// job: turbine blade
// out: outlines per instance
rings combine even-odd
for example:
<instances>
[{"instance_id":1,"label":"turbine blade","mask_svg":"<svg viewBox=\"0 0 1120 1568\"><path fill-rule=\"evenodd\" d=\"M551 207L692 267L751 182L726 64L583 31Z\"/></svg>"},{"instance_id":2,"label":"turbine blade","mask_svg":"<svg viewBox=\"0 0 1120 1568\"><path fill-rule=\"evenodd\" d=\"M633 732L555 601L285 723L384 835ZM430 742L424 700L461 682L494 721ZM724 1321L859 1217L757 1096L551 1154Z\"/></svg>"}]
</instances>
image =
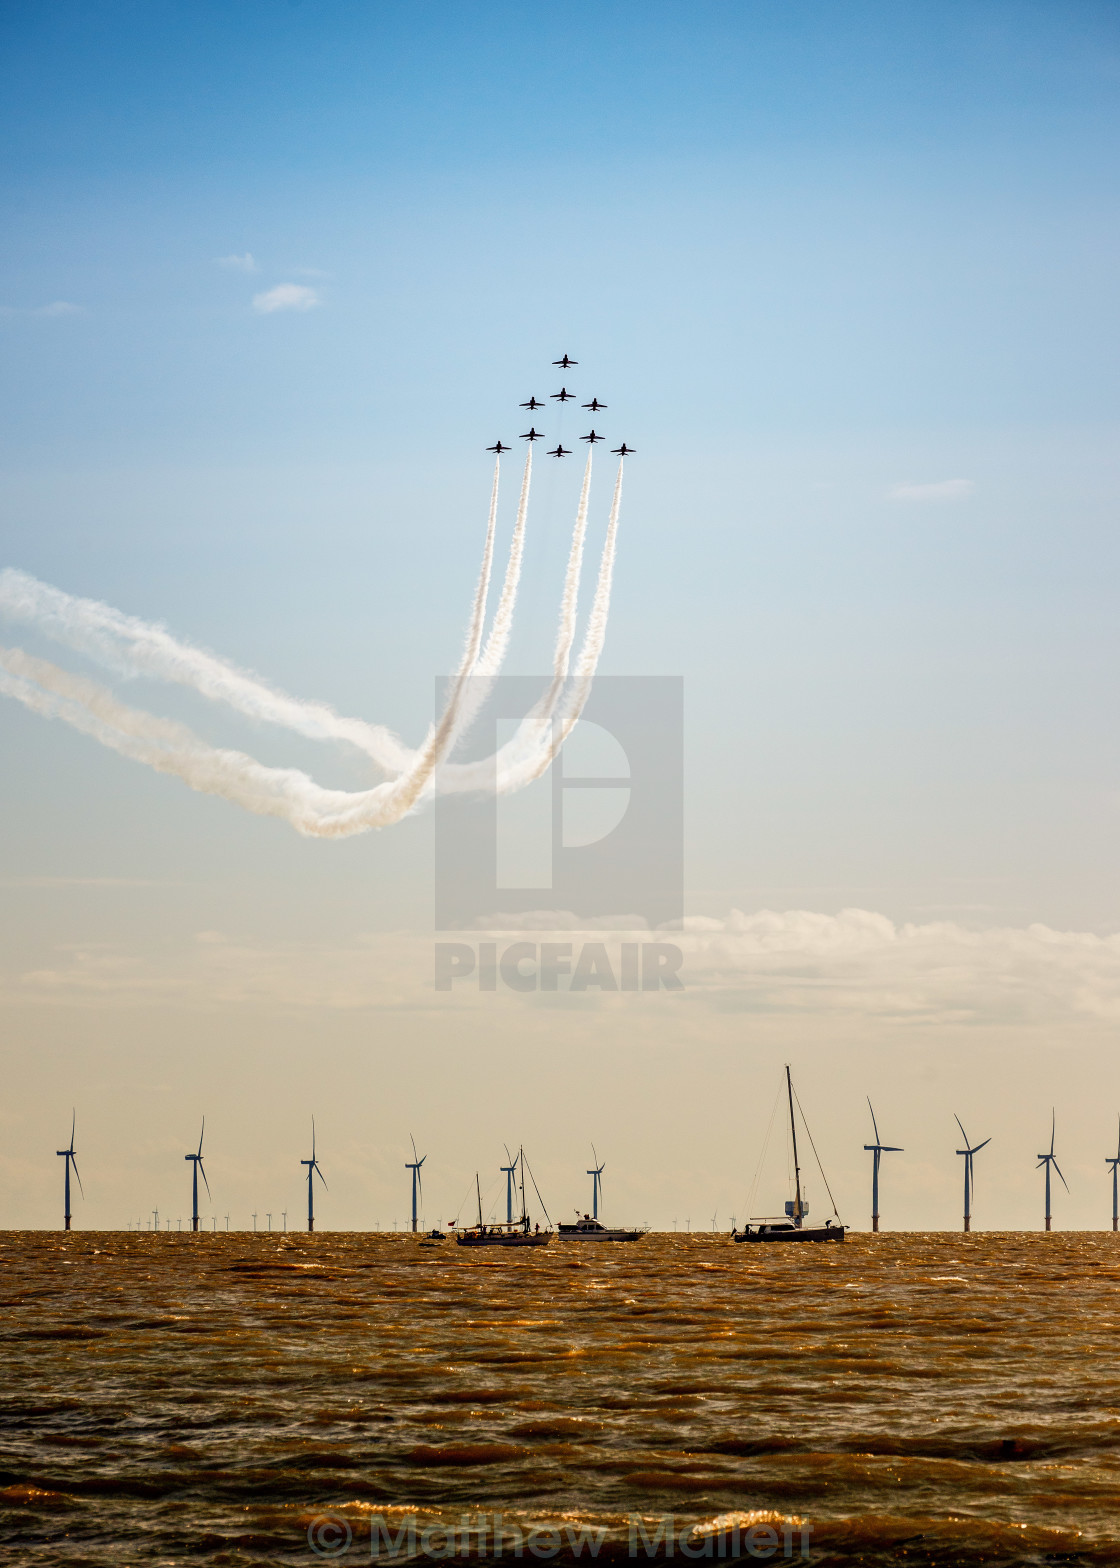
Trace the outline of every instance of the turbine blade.
<instances>
[{"instance_id":1,"label":"turbine blade","mask_svg":"<svg viewBox=\"0 0 1120 1568\"><path fill-rule=\"evenodd\" d=\"M198 1156L201 1158L205 1126L205 1119L203 1115L202 1126L200 1133L200 1140L198 1150Z\"/></svg>"},{"instance_id":2,"label":"turbine blade","mask_svg":"<svg viewBox=\"0 0 1120 1568\"><path fill-rule=\"evenodd\" d=\"M1054 1169L1062 1181L1067 1193L1069 1192L1068 1184L1065 1179L1055 1159L1054 1161Z\"/></svg>"},{"instance_id":3,"label":"turbine blade","mask_svg":"<svg viewBox=\"0 0 1120 1568\"><path fill-rule=\"evenodd\" d=\"M1053 1157L1054 1151L1056 1128L1056 1113L1052 1108L1052 1136L1050 1153Z\"/></svg>"},{"instance_id":4,"label":"turbine blade","mask_svg":"<svg viewBox=\"0 0 1120 1568\"><path fill-rule=\"evenodd\" d=\"M315 1160L315 1121L313 1116L312 1120L313 1140L313 1150L312 1159Z\"/></svg>"},{"instance_id":5,"label":"turbine blade","mask_svg":"<svg viewBox=\"0 0 1120 1568\"><path fill-rule=\"evenodd\" d=\"M966 1145L968 1145L969 1141L965 1131L959 1117L955 1115L955 1119L962 1133L962 1136Z\"/></svg>"},{"instance_id":6,"label":"turbine blade","mask_svg":"<svg viewBox=\"0 0 1120 1568\"><path fill-rule=\"evenodd\" d=\"M872 1105L868 1095L867 1100L872 1118L875 1142L878 1146L880 1142L880 1135L878 1134L877 1123Z\"/></svg>"},{"instance_id":7,"label":"turbine blade","mask_svg":"<svg viewBox=\"0 0 1120 1568\"><path fill-rule=\"evenodd\" d=\"M84 1189L82 1185L76 1161L76 1158L71 1152L70 1159L72 1163L75 1176L78 1182L79 1188L84 1199Z\"/></svg>"},{"instance_id":8,"label":"turbine blade","mask_svg":"<svg viewBox=\"0 0 1120 1568\"><path fill-rule=\"evenodd\" d=\"M414 1163L417 1159L417 1152L414 1138L410 1133L410 1139L412 1146L414 1159Z\"/></svg>"},{"instance_id":9,"label":"turbine blade","mask_svg":"<svg viewBox=\"0 0 1120 1568\"><path fill-rule=\"evenodd\" d=\"M72 1132L70 1148L71 1152L73 1152L75 1138L76 1122L76 1107L72 1113Z\"/></svg>"},{"instance_id":10,"label":"turbine blade","mask_svg":"<svg viewBox=\"0 0 1120 1568\"><path fill-rule=\"evenodd\" d=\"M204 1182L208 1196L211 1195L203 1163L202 1163L201 1156L198 1161L198 1168L203 1177Z\"/></svg>"},{"instance_id":11,"label":"turbine blade","mask_svg":"<svg viewBox=\"0 0 1120 1568\"><path fill-rule=\"evenodd\" d=\"M320 1168L319 1168L317 1164L313 1167L316 1174L318 1174L325 1188L327 1188L327 1184Z\"/></svg>"},{"instance_id":12,"label":"turbine blade","mask_svg":"<svg viewBox=\"0 0 1120 1568\"><path fill-rule=\"evenodd\" d=\"M991 1142L991 1138L990 1137L970 1151L973 1154L977 1153Z\"/></svg>"}]
</instances>

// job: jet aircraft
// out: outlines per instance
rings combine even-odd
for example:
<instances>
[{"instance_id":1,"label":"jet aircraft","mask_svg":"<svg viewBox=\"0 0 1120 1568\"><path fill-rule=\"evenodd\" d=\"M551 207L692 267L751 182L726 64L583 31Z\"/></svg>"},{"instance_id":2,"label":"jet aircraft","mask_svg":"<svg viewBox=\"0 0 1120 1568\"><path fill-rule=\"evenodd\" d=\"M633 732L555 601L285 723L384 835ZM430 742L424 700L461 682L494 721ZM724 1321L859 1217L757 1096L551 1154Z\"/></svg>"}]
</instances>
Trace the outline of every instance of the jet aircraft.
<instances>
[{"instance_id":1,"label":"jet aircraft","mask_svg":"<svg viewBox=\"0 0 1120 1568\"><path fill-rule=\"evenodd\" d=\"M534 395L529 400L519 405L524 408L533 410L546 406L543 402L535 399Z\"/></svg>"},{"instance_id":2,"label":"jet aircraft","mask_svg":"<svg viewBox=\"0 0 1120 1568\"><path fill-rule=\"evenodd\" d=\"M560 401L563 403L569 400L573 400L575 395L568 392L566 388L562 387L560 392L551 395L552 399Z\"/></svg>"},{"instance_id":3,"label":"jet aircraft","mask_svg":"<svg viewBox=\"0 0 1120 1568\"><path fill-rule=\"evenodd\" d=\"M562 358L551 363L556 366L566 369L579 364L566 354Z\"/></svg>"},{"instance_id":4,"label":"jet aircraft","mask_svg":"<svg viewBox=\"0 0 1120 1568\"><path fill-rule=\"evenodd\" d=\"M511 450L511 448L502 444L500 440L493 445L486 448L487 451L495 452L500 455L503 452Z\"/></svg>"},{"instance_id":5,"label":"jet aircraft","mask_svg":"<svg viewBox=\"0 0 1120 1568\"><path fill-rule=\"evenodd\" d=\"M531 442L543 438L544 433L538 432L531 426L530 431L521 435L520 439L525 439Z\"/></svg>"},{"instance_id":6,"label":"jet aircraft","mask_svg":"<svg viewBox=\"0 0 1120 1568\"><path fill-rule=\"evenodd\" d=\"M597 434L593 428L589 434L579 438L585 441L594 444L606 438Z\"/></svg>"},{"instance_id":7,"label":"jet aircraft","mask_svg":"<svg viewBox=\"0 0 1120 1568\"><path fill-rule=\"evenodd\" d=\"M637 451L624 443L617 449L612 449L612 455L618 455L622 458Z\"/></svg>"},{"instance_id":8,"label":"jet aircraft","mask_svg":"<svg viewBox=\"0 0 1120 1568\"><path fill-rule=\"evenodd\" d=\"M555 457L560 458L566 455L570 455L570 449L564 449L561 444L555 449L551 449L547 455L551 455Z\"/></svg>"},{"instance_id":9,"label":"jet aircraft","mask_svg":"<svg viewBox=\"0 0 1120 1568\"><path fill-rule=\"evenodd\" d=\"M582 405L583 408L595 412L608 407L596 398L593 398L589 403Z\"/></svg>"}]
</instances>

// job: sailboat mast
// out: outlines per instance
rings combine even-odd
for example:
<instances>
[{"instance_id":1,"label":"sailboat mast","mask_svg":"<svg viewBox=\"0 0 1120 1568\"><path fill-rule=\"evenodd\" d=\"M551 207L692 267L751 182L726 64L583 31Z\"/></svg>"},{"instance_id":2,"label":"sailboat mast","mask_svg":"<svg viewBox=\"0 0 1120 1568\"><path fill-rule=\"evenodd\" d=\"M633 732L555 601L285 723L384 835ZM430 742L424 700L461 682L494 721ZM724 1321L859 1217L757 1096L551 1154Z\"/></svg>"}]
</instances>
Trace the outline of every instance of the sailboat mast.
<instances>
[{"instance_id":1,"label":"sailboat mast","mask_svg":"<svg viewBox=\"0 0 1120 1568\"><path fill-rule=\"evenodd\" d=\"M792 1143L795 1172L795 1205L794 1220L795 1226L800 1227L802 1218L802 1205L794 1109L792 1086L789 1064L785 1069L786 1073Z\"/></svg>"},{"instance_id":2,"label":"sailboat mast","mask_svg":"<svg viewBox=\"0 0 1120 1568\"><path fill-rule=\"evenodd\" d=\"M476 1171L476 1189L478 1200L478 1225L480 1232L483 1227L482 1209L479 1176Z\"/></svg>"},{"instance_id":3,"label":"sailboat mast","mask_svg":"<svg viewBox=\"0 0 1120 1568\"><path fill-rule=\"evenodd\" d=\"M521 1205L521 1223L524 1230L528 1230L528 1220L526 1210L524 1176L524 1158L523 1145L519 1149L520 1173Z\"/></svg>"}]
</instances>

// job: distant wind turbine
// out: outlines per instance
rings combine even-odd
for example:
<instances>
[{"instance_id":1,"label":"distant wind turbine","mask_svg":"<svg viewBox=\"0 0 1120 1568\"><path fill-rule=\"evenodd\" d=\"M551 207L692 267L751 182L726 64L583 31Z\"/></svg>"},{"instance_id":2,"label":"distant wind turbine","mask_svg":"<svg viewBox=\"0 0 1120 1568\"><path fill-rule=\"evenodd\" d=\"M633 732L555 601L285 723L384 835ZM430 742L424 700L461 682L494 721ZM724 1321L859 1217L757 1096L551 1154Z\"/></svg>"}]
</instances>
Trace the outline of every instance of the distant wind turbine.
<instances>
[{"instance_id":1,"label":"distant wind turbine","mask_svg":"<svg viewBox=\"0 0 1120 1568\"><path fill-rule=\"evenodd\" d=\"M405 1162L405 1168L412 1171L412 1210L411 1229L414 1234L418 1228L418 1194L422 1195L422 1185L420 1175L420 1168L428 1156L418 1157L414 1138L411 1139L414 1158L412 1162Z\"/></svg>"},{"instance_id":2,"label":"distant wind turbine","mask_svg":"<svg viewBox=\"0 0 1120 1568\"><path fill-rule=\"evenodd\" d=\"M65 1159L64 1202L64 1227L66 1231L71 1231L71 1197L70 1176L71 1166L78 1182L80 1193L85 1197L76 1162L75 1148L76 1110L72 1114L72 1131L70 1144L67 1150L57 1151L57 1156Z\"/></svg>"},{"instance_id":3,"label":"distant wind turbine","mask_svg":"<svg viewBox=\"0 0 1120 1568\"><path fill-rule=\"evenodd\" d=\"M872 1232L877 1234L879 1230L879 1174L881 1154L885 1152L905 1152L901 1147L882 1145L878 1133L877 1124L872 1105L868 1096L869 1110L872 1116L875 1142L871 1145L864 1145L865 1151L873 1152Z\"/></svg>"},{"instance_id":4,"label":"distant wind turbine","mask_svg":"<svg viewBox=\"0 0 1120 1568\"><path fill-rule=\"evenodd\" d=\"M1120 1125L1118 1125L1118 1157L1106 1159L1106 1164L1112 1167L1113 1204L1112 1221L1112 1228L1114 1232L1118 1230L1118 1221L1120 1221L1120 1206L1118 1206L1118 1181L1117 1170L1120 1165Z\"/></svg>"},{"instance_id":5,"label":"distant wind turbine","mask_svg":"<svg viewBox=\"0 0 1120 1568\"><path fill-rule=\"evenodd\" d=\"M602 1173L605 1168L605 1163L599 1163L595 1146L592 1144L594 1166L585 1173L593 1176L593 1204L592 1217L597 1219L599 1202L601 1191L601 1179Z\"/></svg>"},{"instance_id":6,"label":"distant wind turbine","mask_svg":"<svg viewBox=\"0 0 1120 1568\"><path fill-rule=\"evenodd\" d=\"M1068 1185L1057 1163L1054 1151L1056 1128L1056 1114L1052 1108L1052 1134L1050 1153L1040 1153L1037 1157L1040 1163L1036 1168L1045 1168L1045 1231L1050 1232L1052 1228L1051 1219L1051 1165L1069 1192Z\"/></svg>"},{"instance_id":7,"label":"distant wind turbine","mask_svg":"<svg viewBox=\"0 0 1120 1568\"><path fill-rule=\"evenodd\" d=\"M192 1231L197 1232L199 1228L198 1185L198 1177L201 1170L208 1197L211 1195L203 1164L202 1147L204 1134L205 1120L203 1116L198 1149L196 1153L184 1155L185 1160L193 1162L192 1177Z\"/></svg>"},{"instance_id":8,"label":"distant wind turbine","mask_svg":"<svg viewBox=\"0 0 1120 1568\"><path fill-rule=\"evenodd\" d=\"M959 1118L955 1116L966 1146L964 1149L956 1151L958 1155L964 1156L965 1161L964 1180L964 1205L963 1228L964 1232L971 1232L971 1195L974 1184L973 1159L976 1154L991 1141L990 1137L974 1147L969 1145L968 1137Z\"/></svg>"},{"instance_id":9,"label":"distant wind turbine","mask_svg":"<svg viewBox=\"0 0 1120 1568\"><path fill-rule=\"evenodd\" d=\"M516 1169L516 1160L511 1155L507 1145L505 1149L510 1164L500 1167L500 1171L507 1175L507 1224L513 1225L513 1217L514 1178Z\"/></svg>"},{"instance_id":10,"label":"distant wind turbine","mask_svg":"<svg viewBox=\"0 0 1120 1568\"><path fill-rule=\"evenodd\" d=\"M326 1189L327 1185L318 1164L315 1149L315 1126L313 1117L312 1121L313 1143L312 1156L310 1160L301 1160L300 1164L308 1166L308 1232L314 1232L313 1179L316 1173Z\"/></svg>"}]
</instances>

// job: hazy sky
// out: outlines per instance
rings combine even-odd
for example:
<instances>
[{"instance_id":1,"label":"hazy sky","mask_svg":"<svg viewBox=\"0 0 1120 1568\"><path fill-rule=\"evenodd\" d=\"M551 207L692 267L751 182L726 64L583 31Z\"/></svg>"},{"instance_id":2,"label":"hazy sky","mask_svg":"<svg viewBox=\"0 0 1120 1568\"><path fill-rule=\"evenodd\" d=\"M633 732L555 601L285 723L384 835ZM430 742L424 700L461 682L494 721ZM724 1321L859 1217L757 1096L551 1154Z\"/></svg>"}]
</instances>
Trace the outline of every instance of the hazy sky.
<instances>
[{"instance_id":1,"label":"hazy sky","mask_svg":"<svg viewBox=\"0 0 1120 1568\"><path fill-rule=\"evenodd\" d=\"M64 1138L76 1104L87 1226L188 1210L188 1151L205 1112L215 1213L297 1213L312 1110L327 1180L324 1227L404 1220L409 1132L427 1151L427 1218L453 1216L478 1164L495 1180L503 1143L525 1140L554 1217L588 1201L591 1140L607 1163L607 1214L664 1225L742 1217L783 1060L792 1060L844 1216L867 1224L866 1093L896 1154L883 1179L887 1223L950 1226L960 1211L955 1110L979 1139L977 1223L1037 1224L1051 1106L1071 1195L1055 1199L1060 1224L1107 1224L1120 1085L1120 797L1116 392L1120 25L1113 4L655 0L539 7L493 3L71 3L6 5L0 17L5 250L1 262L3 566L157 622L295 692L393 726L415 744L431 717L433 683L458 657L485 524L491 442L523 430L518 402L554 391L550 362L566 350L581 362L576 388L610 403L609 434L632 443L605 673L685 677L687 989L610 998L432 992L432 816L328 844L157 775L5 700L0 705L5 1100L0 1108L0 1225L57 1223ZM546 669L579 473L539 473L510 670ZM239 721L189 696L140 681L125 696L229 745L353 789L372 781L352 758ZM87 672L81 660L5 623L0 640ZM786 1196L782 1160L761 1182L764 1210ZM600 471L591 527L597 551L608 502Z\"/></svg>"}]
</instances>

